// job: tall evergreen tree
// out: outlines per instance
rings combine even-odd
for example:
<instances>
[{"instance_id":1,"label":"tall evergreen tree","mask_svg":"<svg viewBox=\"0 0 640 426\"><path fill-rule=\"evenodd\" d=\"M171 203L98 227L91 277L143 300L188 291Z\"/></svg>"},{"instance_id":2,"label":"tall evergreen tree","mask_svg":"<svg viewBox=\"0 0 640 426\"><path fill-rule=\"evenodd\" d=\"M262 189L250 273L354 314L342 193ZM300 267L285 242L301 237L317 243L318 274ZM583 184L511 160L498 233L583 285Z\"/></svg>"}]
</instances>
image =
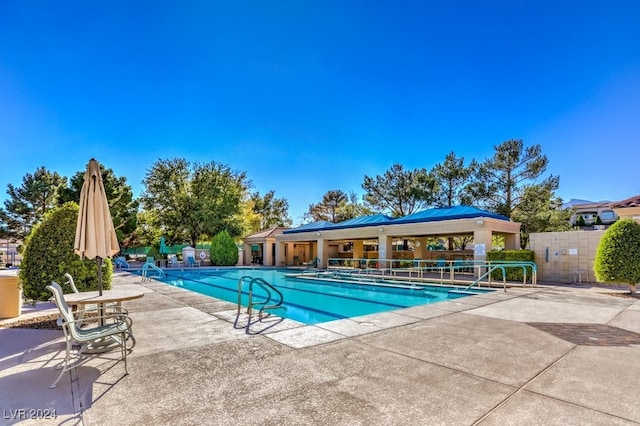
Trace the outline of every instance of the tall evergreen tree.
<instances>
[{"instance_id":1,"label":"tall evergreen tree","mask_svg":"<svg viewBox=\"0 0 640 426\"><path fill-rule=\"evenodd\" d=\"M309 210L305 216L313 221L328 221L334 223L336 223L347 219L340 215L340 206L344 203L348 201L348 195L340 190L330 190L324 194L321 202L309 205Z\"/></svg>"},{"instance_id":2,"label":"tall evergreen tree","mask_svg":"<svg viewBox=\"0 0 640 426\"><path fill-rule=\"evenodd\" d=\"M33 174L27 173L23 178L22 185L18 187L8 184L7 193L10 197L4 201L4 208L0 209L0 227L5 235L13 238L24 239L29 233L32 227L41 221L45 213L55 207L58 192L66 185L67 178L62 176L55 172L50 172L44 167L39 167Z\"/></svg>"},{"instance_id":3,"label":"tall evergreen tree","mask_svg":"<svg viewBox=\"0 0 640 426\"><path fill-rule=\"evenodd\" d=\"M350 191L346 199L342 201L338 206L337 210L337 214L341 221L348 220L354 218L373 214L370 208L367 207L364 203L360 201L358 195L354 191Z\"/></svg>"},{"instance_id":4,"label":"tall evergreen tree","mask_svg":"<svg viewBox=\"0 0 640 426\"><path fill-rule=\"evenodd\" d=\"M548 191L551 195L559 186L559 177L551 175L540 182L536 181L546 170L548 163L547 157L542 154L540 145L534 145L525 148L522 140L515 140L511 139L495 146L495 153L492 157L476 165L472 182L467 188L472 196L479 201L480 206L511 218L513 212L523 200L524 189L528 187L540 186L542 191Z\"/></svg>"},{"instance_id":5,"label":"tall evergreen tree","mask_svg":"<svg viewBox=\"0 0 640 426\"><path fill-rule=\"evenodd\" d=\"M472 172L472 168L464 166L464 158L458 158L452 150L446 157L444 162L435 166L432 170L432 174L437 182L435 197L435 205L439 207L450 207L461 204L465 204L467 200L464 191Z\"/></svg>"},{"instance_id":6,"label":"tall evergreen tree","mask_svg":"<svg viewBox=\"0 0 640 426\"><path fill-rule=\"evenodd\" d=\"M469 204L470 198L465 192L465 189L472 171L471 167L464 166L464 158L458 158L453 151L447 154L445 161L441 164L437 164L431 171L437 183L435 195L435 205L438 207L450 207L462 204ZM473 238L469 236L454 237L450 236L448 239L448 248L451 250L457 247L463 249Z\"/></svg>"},{"instance_id":7,"label":"tall evergreen tree","mask_svg":"<svg viewBox=\"0 0 640 426\"><path fill-rule=\"evenodd\" d=\"M436 179L424 169L407 170L400 164L394 164L384 175L373 178L366 175L362 186L366 192L363 198L372 211L390 214L394 217L400 217L411 214L432 205L435 200L435 195L437 184Z\"/></svg>"},{"instance_id":8,"label":"tall evergreen tree","mask_svg":"<svg viewBox=\"0 0 640 426\"><path fill-rule=\"evenodd\" d=\"M566 231L571 229L570 219L572 215L572 209L562 209L562 199L554 196L553 192L547 186L541 185L532 185L524 188L521 202L518 205L512 212L512 219L517 222L521 223L520 243L522 248L526 247L528 243L530 233L543 232Z\"/></svg>"}]
</instances>

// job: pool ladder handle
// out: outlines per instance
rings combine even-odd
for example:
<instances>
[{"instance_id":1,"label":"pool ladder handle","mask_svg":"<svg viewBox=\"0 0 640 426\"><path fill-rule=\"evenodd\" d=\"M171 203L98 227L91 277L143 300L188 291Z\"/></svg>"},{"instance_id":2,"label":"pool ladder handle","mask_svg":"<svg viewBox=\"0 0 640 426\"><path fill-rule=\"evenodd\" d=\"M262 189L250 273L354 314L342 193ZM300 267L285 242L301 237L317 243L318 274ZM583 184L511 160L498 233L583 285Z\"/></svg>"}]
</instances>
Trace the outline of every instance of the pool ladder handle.
<instances>
[{"instance_id":1,"label":"pool ladder handle","mask_svg":"<svg viewBox=\"0 0 640 426\"><path fill-rule=\"evenodd\" d=\"M284 299L282 293L263 279L258 277L244 276L238 280L238 297L236 321L235 326L236 326L241 312L242 306L241 302L243 291L244 283L249 282L247 310L248 318L245 328L246 333L249 334L249 328L252 323L253 308L259 305L262 305L258 312L258 321L263 319L266 310L271 310L281 308ZM264 300L253 302L253 285L256 284L267 293L267 298ZM274 304L268 304L274 298L272 293L276 293L280 300Z\"/></svg>"},{"instance_id":2,"label":"pool ladder handle","mask_svg":"<svg viewBox=\"0 0 640 426\"><path fill-rule=\"evenodd\" d=\"M163 278L165 274L163 270L154 264L152 263L145 263L142 268L142 281L150 281L152 277L148 275L149 273L148 269L150 268L155 272L158 274L156 278Z\"/></svg>"}]
</instances>

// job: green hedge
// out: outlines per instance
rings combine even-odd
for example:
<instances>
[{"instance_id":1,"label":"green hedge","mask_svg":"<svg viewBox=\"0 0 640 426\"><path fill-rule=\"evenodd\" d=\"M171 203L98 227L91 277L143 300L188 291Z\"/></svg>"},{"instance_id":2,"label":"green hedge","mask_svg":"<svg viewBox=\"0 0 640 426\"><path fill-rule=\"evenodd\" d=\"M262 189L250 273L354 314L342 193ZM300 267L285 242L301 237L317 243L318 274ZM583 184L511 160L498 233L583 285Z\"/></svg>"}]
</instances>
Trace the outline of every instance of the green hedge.
<instances>
[{"instance_id":1,"label":"green hedge","mask_svg":"<svg viewBox=\"0 0 640 426\"><path fill-rule=\"evenodd\" d=\"M219 266L233 266L237 264L239 259L238 248L234 240L226 230L224 230L214 236L210 248L210 258L212 265Z\"/></svg>"},{"instance_id":2,"label":"green hedge","mask_svg":"<svg viewBox=\"0 0 640 426\"><path fill-rule=\"evenodd\" d=\"M640 281L640 224L630 219L621 219L609 227L601 238L597 250L594 262L594 269L598 283L599 282L622 284L629 284L631 291L635 293L635 287Z\"/></svg>"},{"instance_id":3,"label":"green hedge","mask_svg":"<svg viewBox=\"0 0 640 426\"><path fill-rule=\"evenodd\" d=\"M529 250L494 250L487 253L487 261L509 261L534 262L535 260L534 252ZM522 267L514 267L512 268L506 268L507 281L517 281L522 282L524 279ZM491 276L492 280L503 280L503 275L502 270L499 269L492 272ZM527 267L527 280L531 280L532 273L531 269Z\"/></svg>"},{"instance_id":4,"label":"green hedge","mask_svg":"<svg viewBox=\"0 0 640 426\"><path fill-rule=\"evenodd\" d=\"M46 214L42 222L34 227L26 240L19 272L25 298L37 300L49 300L53 295L45 288L53 281L59 282L66 294L72 290L64 285L66 281L65 273L71 274L79 291L97 290L97 269L95 260L81 259L73 250L76 225L79 210L77 203L69 202L58 208L53 210ZM103 274L103 289L110 289L113 267L111 261L104 261Z\"/></svg>"}]
</instances>

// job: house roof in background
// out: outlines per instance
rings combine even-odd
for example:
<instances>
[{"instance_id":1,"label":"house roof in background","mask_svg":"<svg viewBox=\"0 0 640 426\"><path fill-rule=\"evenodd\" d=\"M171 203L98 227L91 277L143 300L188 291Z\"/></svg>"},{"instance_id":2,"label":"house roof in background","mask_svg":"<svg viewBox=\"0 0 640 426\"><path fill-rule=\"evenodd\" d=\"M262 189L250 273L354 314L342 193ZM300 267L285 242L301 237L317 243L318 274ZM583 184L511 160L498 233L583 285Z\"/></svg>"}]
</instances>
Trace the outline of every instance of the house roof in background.
<instances>
[{"instance_id":1,"label":"house roof in background","mask_svg":"<svg viewBox=\"0 0 640 426\"><path fill-rule=\"evenodd\" d=\"M635 196L619 201L618 201L611 203L611 207L614 208L636 207L640 207L640 195L635 195Z\"/></svg>"}]
</instances>

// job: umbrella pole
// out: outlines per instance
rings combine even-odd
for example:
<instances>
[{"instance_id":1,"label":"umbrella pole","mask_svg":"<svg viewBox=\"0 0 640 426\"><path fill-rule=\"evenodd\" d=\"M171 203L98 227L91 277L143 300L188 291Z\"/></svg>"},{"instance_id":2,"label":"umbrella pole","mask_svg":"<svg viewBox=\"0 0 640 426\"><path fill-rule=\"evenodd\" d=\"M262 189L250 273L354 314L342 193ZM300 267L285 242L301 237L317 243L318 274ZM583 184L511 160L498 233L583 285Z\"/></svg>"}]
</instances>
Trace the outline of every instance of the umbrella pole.
<instances>
[{"instance_id":1,"label":"umbrella pole","mask_svg":"<svg viewBox=\"0 0 640 426\"><path fill-rule=\"evenodd\" d=\"M96 257L97 269L98 285L99 295L102 296L103 289L102 280L102 258L98 257Z\"/></svg>"}]
</instances>

